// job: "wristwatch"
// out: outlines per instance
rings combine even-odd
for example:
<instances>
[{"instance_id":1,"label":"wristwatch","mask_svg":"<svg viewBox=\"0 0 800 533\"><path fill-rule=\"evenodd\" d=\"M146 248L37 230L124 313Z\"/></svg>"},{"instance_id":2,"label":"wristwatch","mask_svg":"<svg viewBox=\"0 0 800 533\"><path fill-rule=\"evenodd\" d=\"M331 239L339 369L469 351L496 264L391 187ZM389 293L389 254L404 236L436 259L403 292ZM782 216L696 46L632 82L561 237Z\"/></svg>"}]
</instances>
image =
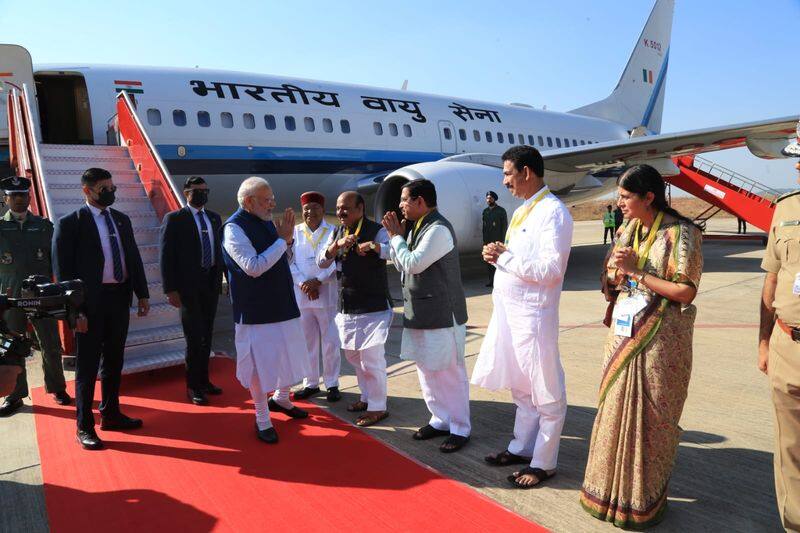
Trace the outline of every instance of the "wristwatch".
<instances>
[{"instance_id":1,"label":"wristwatch","mask_svg":"<svg viewBox=\"0 0 800 533\"><path fill-rule=\"evenodd\" d=\"M377 247L376 246L375 242L371 242L369 246L370 250L376 250Z\"/></svg>"}]
</instances>

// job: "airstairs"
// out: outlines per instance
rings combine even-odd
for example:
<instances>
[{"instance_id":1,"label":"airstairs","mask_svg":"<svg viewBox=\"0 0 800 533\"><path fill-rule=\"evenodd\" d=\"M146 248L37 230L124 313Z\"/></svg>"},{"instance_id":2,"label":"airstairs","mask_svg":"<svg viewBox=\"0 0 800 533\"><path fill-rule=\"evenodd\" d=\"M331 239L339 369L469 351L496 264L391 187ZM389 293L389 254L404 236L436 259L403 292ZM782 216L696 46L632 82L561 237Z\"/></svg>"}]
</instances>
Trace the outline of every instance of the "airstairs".
<instances>
[{"instance_id":1,"label":"airstairs","mask_svg":"<svg viewBox=\"0 0 800 533\"><path fill-rule=\"evenodd\" d=\"M178 310L168 303L162 289L158 247L159 229L164 213L181 206L181 199L125 94L119 97L115 125L124 146L39 144L27 87L22 92L12 91L8 96L10 148L12 164L18 173L34 179L31 210L54 221L84 204L80 181L82 173L89 167L101 167L110 171L117 187L116 201L113 207L131 217L135 237L144 265L150 296L150 311L147 317L138 317L135 305L130 311L130 327L126 344L124 373L130 373L173 365L183 362L185 343ZM62 325L62 339L65 355L74 356L74 344L72 333Z\"/></svg>"},{"instance_id":2,"label":"airstairs","mask_svg":"<svg viewBox=\"0 0 800 533\"><path fill-rule=\"evenodd\" d=\"M769 230L779 192L751 179L715 163L697 156L683 156L672 159L680 170L679 174L664 178L671 184L714 206L699 216L697 221L702 225L718 211L723 210L746 221L764 231Z\"/></svg>"}]
</instances>

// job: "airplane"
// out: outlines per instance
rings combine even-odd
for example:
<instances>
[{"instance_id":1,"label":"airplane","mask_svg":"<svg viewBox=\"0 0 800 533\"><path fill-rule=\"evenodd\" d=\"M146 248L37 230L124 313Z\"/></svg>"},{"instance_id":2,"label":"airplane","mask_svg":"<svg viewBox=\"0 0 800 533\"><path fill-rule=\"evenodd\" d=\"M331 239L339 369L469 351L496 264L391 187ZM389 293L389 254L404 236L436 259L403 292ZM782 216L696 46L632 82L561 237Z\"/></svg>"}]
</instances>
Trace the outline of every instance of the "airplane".
<instances>
[{"instance_id":1,"label":"airplane","mask_svg":"<svg viewBox=\"0 0 800 533\"><path fill-rule=\"evenodd\" d=\"M360 190L367 200L368 212L375 216L397 207L402 185L411 179L428 178L438 186L440 210L453 224L461 252L481 248L481 216L487 190L497 191L503 204L512 209L520 204L501 185L501 154L511 146L528 144L543 152L548 186L564 201L571 204L603 196L612 190L621 168L631 164L648 163L667 176L678 172L672 157L746 146L757 157L777 159L795 132L796 116L678 133L660 134L675 0L656 0L618 83L607 98L564 113L539 109L523 104L502 104L398 90L249 73L216 70L67 64L33 66L27 50L16 45L0 45L0 82L8 87L35 87L41 142L57 144L117 144L111 132L118 92L125 91L134 99L138 115L179 188L187 175L203 175L213 190L209 207L225 214L235 210L235 192L243 178L254 175L270 180L280 206L296 205L302 191L317 190L329 197L328 211L332 210L335 197L344 190ZM5 124L5 99L0 99L0 124ZM0 140L9 134L0 127Z\"/></svg>"}]
</instances>

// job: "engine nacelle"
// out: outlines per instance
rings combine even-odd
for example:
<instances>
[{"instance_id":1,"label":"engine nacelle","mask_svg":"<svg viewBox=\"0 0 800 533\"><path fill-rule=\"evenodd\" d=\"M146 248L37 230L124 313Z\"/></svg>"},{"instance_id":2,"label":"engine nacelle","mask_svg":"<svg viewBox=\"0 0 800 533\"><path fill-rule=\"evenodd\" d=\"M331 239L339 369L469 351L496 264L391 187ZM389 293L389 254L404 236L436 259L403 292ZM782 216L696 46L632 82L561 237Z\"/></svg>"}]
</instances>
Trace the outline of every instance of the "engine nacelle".
<instances>
[{"instance_id":1,"label":"engine nacelle","mask_svg":"<svg viewBox=\"0 0 800 533\"><path fill-rule=\"evenodd\" d=\"M486 205L486 194L490 189L499 195L498 203L506 209L509 218L521 201L514 198L502 184L503 176L500 168L483 164L442 160L434 162L422 163L407 166L394 171L385 178L379 187L375 197L374 212L377 220L390 210L398 210L402 187L411 180L428 179L436 185L438 209L450 222L455 230L459 252L479 251L482 246L482 212Z\"/></svg>"}]
</instances>

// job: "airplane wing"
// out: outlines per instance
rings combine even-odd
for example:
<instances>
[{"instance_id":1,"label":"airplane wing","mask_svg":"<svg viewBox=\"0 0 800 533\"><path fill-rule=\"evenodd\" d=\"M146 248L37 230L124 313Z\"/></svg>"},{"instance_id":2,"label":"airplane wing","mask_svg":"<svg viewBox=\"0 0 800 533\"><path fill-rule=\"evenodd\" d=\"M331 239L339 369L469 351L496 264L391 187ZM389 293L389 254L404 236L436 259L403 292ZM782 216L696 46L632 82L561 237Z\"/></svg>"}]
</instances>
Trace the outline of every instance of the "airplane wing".
<instances>
[{"instance_id":1,"label":"airplane wing","mask_svg":"<svg viewBox=\"0 0 800 533\"><path fill-rule=\"evenodd\" d=\"M629 165L656 160L667 160L674 157L747 146L754 155L767 159L785 157L780 153L794 136L799 117L795 116L722 127L709 128L685 132L642 136L575 147L550 150L542 153L546 170L558 172L579 172L596 173Z\"/></svg>"}]
</instances>

